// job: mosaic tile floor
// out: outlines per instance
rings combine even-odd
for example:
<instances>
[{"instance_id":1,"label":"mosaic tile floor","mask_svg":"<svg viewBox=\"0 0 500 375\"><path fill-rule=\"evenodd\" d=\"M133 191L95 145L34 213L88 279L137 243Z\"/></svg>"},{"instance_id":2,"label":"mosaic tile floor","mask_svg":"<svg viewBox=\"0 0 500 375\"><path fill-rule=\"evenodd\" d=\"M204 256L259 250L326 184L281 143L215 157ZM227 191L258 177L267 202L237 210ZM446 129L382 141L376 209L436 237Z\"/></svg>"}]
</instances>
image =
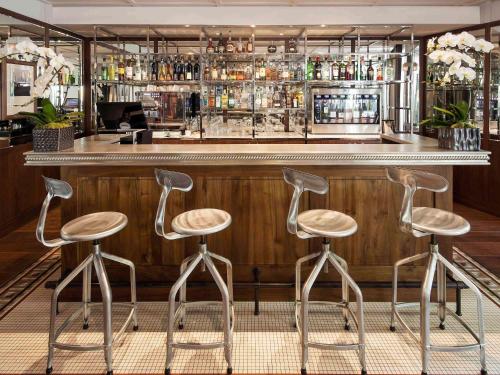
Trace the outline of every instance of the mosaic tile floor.
<instances>
[{"instance_id":1,"label":"mosaic tile floor","mask_svg":"<svg viewBox=\"0 0 500 375\"><path fill-rule=\"evenodd\" d=\"M233 350L233 369L235 374L279 373L286 374L298 373L300 369L300 354L298 333L293 329L293 305L289 303L261 303L261 316L254 316L252 302L238 302L236 306L236 320ZM46 364L48 317L51 291L39 286L32 294L0 321L0 373L6 374L35 373L44 373ZM130 327L123 341L114 347L114 374L162 374L164 370L167 304L163 302L139 303L139 331L133 332ZM369 374L420 374L420 357L418 347L408 334L399 329L394 333L388 330L390 305L386 303L366 303L365 316L367 335L367 368ZM225 366L222 349L194 351L177 349L175 353L172 373L196 374L225 373ZM360 374L360 369L356 351L329 351L310 349L308 373L339 374ZM185 329L176 334L176 339L184 341L205 341L221 339L218 307L188 311ZM356 341L356 332L344 332L340 311L322 307L314 309L311 320L311 338L316 341L339 342ZM105 370L102 352L72 352L56 350L54 365L54 374L104 374ZM478 354L474 352L459 353L433 353L431 361L431 374L479 374ZM485 298L486 310L488 371L490 375L500 374L500 309ZM97 331L101 328L100 307L95 307L92 311L89 331L81 331L81 321L76 321L61 336L61 341L88 343L99 341L103 336ZM432 341L437 344L461 344L473 341L463 328L450 317L447 321L447 330L439 331L437 317L433 316ZM469 291L465 290L463 294L463 312L465 320L475 323L475 304ZM416 331L418 324L418 309L409 309L403 314ZM59 319L63 319L76 309L77 303L61 303ZM125 310L116 306L114 310L114 323L117 329L125 317Z\"/></svg>"}]
</instances>

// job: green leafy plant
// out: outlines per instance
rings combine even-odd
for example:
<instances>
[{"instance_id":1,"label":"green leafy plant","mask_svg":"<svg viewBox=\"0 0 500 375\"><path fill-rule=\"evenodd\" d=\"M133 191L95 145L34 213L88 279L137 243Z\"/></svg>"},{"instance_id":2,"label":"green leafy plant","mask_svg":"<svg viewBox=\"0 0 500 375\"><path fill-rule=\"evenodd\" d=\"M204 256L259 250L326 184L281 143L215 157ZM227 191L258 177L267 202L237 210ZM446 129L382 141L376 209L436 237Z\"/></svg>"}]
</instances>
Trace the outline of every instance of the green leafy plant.
<instances>
[{"instance_id":1,"label":"green leafy plant","mask_svg":"<svg viewBox=\"0 0 500 375\"><path fill-rule=\"evenodd\" d=\"M470 119L470 111L468 103L464 101L461 101L456 104L451 104L446 108L444 108L433 106L433 116L420 122L420 125L428 125L435 128L445 127L456 128L476 128L477 126L475 122Z\"/></svg>"},{"instance_id":2,"label":"green leafy plant","mask_svg":"<svg viewBox=\"0 0 500 375\"><path fill-rule=\"evenodd\" d=\"M71 127L73 122L79 120L83 118L83 112L71 112L66 114L62 114L58 113L56 109L49 99L44 98L41 102L41 111L37 112L20 112L20 114L29 118L34 122L36 128L41 129L59 129L64 128Z\"/></svg>"}]
</instances>

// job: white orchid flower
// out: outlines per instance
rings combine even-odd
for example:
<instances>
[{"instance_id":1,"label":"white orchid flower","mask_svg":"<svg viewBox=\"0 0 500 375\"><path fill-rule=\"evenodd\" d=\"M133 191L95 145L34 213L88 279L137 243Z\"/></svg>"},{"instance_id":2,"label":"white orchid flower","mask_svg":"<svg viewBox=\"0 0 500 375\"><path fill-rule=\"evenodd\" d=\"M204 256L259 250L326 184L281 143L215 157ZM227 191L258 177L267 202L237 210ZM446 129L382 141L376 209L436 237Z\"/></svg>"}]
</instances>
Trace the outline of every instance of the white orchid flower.
<instances>
[{"instance_id":1,"label":"white orchid flower","mask_svg":"<svg viewBox=\"0 0 500 375\"><path fill-rule=\"evenodd\" d=\"M469 67L474 68L476 67L476 60L469 56L470 55L464 54L463 53L462 59Z\"/></svg>"},{"instance_id":2,"label":"white orchid flower","mask_svg":"<svg viewBox=\"0 0 500 375\"><path fill-rule=\"evenodd\" d=\"M434 50L436 46L436 37L429 39L427 43L427 51L430 52Z\"/></svg>"},{"instance_id":3,"label":"white orchid flower","mask_svg":"<svg viewBox=\"0 0 500 375\"><path fill-rule=\"evenodd\" d=\"M442 50L435 50L429 54L428 57L431 61L435 63L441 61L442 57L444 53L444 51Z\"/></svg>"},{"instance_id":4,"label":"white orchid flower","mask_svg":"<svg viewBox=\"0 0 500 375\"><path fill-rule=\"evenodd\" d=\"M465 80L469 81L473 81L476 77L476 73L473 69L469 68L465 68L463 67L460 69L463 69L463 75Z\"/></svg>"},{"instance_id":5,"label":"white orchid flower","mask_svg":"<svg viewBox=\"0 0 500 375\"><path fill-rule=\"evenodd\" d=\"M476 40L475 36L465 31L464 31L457 35L458 41L458 47L461 49L469 48L473 47Z\"/></svg>"},{"instance_id":6,"label":"white orchid flower","mask_svg":"<svg viewBox=\"0 0 500 375\"><path fill-rule=\"evenodd\" d=\"M461 61L455 61L450 67L448 71L449 75L456 75L456 74L461 66Z\"/></svg>"},{"instance_id":7,"label":"white orchid flower","mask_svg":"<svg viewBox=\"0 0 500 375\"><path fill-rule=\"evenodd\" d=\"M448 32L437 39L438 43L438 44L441 48L452 47L456 47L458 43L458 37L455 35Z\"/></svg>"}]
</instances>

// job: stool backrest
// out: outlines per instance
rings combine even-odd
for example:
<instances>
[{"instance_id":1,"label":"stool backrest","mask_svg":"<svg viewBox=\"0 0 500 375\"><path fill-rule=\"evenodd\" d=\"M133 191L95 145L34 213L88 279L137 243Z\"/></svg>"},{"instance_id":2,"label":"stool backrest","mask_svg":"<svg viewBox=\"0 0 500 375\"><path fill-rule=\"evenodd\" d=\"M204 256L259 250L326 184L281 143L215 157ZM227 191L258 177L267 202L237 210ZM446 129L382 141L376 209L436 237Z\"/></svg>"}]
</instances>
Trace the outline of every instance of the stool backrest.
<instances>
[{"instance_id":1,"label":"stool backrest","mask_svg":"<svg viewBox=\"0 0 500 375\"><path fill-rule=\"evenodd\" d=\"M391 167L386 169L387 178L391 181L403 185L405 191L400 214L400 228L405 232L415 234L412 224L413 198L416 191L422 189L438 193L447 191L449 185L448 181L443 177L432 173L395 167Z\"/></svg>"},{"instance_id":2,"label":"stool backrest","mask_svg":"<svg viewBox=\"0 0 500 375\"><path fill-rule=\"evenodd\" d=\"M158 235L164 237L169 237L164 230L164 222L167 197L172 190L179 190L185 192L187 192L191 190L193 186L193 182L190 176L183 173L158 169L155 169L155 175L158 184L163 188L158 207L155 222L155 230Z\"/></svg>"},{"instance_id":3,"label":"stool backrest","mask_svg":"<svg viewBox=\"0 0 500 375\"><path fill-rule=\"evenodd\" d=\"M51 240L46 240L44 237L44 232L47 213L51 201L53 197L57 197L65 199L71 198L73 191L71 187L67 182L43 176L47 193L46 197L42 205L36 229L36 237L39 242L48 247L57 247L71 242L58 238Z\"/></svg>"},{"instance_id":4,"label":"stool backrest","mask_svg":"<svg viewBox=\"0 0 500 375\"><path fill-rule=\"evenodd\" d=\"M297 220L300 198L304 191L311 191L318 194L326 194L329 188L327 180L325 178L315 175L289 168L283 168L283 175L286 182L294 187L294 192L292 198L287 221L287 228L290 233L297 234Z\"/></svg>"}]
</instances>

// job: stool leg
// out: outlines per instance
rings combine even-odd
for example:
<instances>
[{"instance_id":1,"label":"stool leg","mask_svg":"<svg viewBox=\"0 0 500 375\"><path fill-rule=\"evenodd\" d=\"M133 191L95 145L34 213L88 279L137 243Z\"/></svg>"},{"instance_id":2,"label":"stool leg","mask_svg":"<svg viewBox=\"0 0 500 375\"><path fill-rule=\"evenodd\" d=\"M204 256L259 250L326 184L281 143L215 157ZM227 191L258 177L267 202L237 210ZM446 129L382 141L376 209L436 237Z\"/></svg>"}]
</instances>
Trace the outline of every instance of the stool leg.
<instances>
[{"instance_id":1,"label":"stool leg","mask_svg":"<svg viewBox=\"0 0 500 375\"><path fill-rule=\"evenodd\" d=\"M362 293L359 287L339 261L339 258L344 260L330 252L329 259L330 261L339 274L341 275L343 280L347 283L345 284L351 287L354 292L356 296L356 301L357 309L356 314L358 325L359 356L359 359L362 369L361 375L366 375L367 371L366 369L365 338L364 311L364 305Z\"/></svg>"},{"instance_id":2,"label":"stool leg","mask_svg":"<svg viewBox=\"0 0 500 375\"><path fill-rule=\"evenodd\" d=\"M227 364L227 373L230 374L232 373L232 341L231 318L231 314L230 297L229 293L228 288L224 282L213 262L209 254L206 252L203 256L204 263L214 279L221 293L223 302L224 345L224 351L225 357Z\"/></svg>"},{"instance_id":3,"label":"stool leg","mask_svg":"<svg viewBox=\"0 0 500 375\"><path fill-rule=\"evenodd\" d=\"M396 320L395 313L396 315L397 295L398 273L399 267L405 264L411 263L424 258L430 254L427 252L425 253L419 254L399 260L394 264L393 273L392 297L391 312L391 321L390 330L395 332L395 326Z\"/></svg>"},{"instance_id":4,"label":"stool leg","mask_svg":"<svg viewBox=\"0 0 500 375\"><path fill-rule=\"evenodd\" d=\"M486 345L484 332L485 332L483 299L481 292L473 282L445 258L439 254L439 261L443 263L445 267L449 269L453 273L453 277L460 280L475 294L477 302L478 326L478 333L477 337L480 345L480 352L481 374L486 375L487 373L486 358L485 345Z\"/></svg>"},{"instance_id":5,"label":"stool leg","mask_svg":"<svg viewBox=\"0 0 500 375\"><path fill-rule=\"evenodd\" d=\"M101 291L103 307L104 335L104 354L107 370L107 375L111 375L113 372L112 361L113 363L113 352L112 347L113 339L112 316L112 294L107 274L104 266L103 259L99 250L100 245L95 243L94 247L95 249L94 264Z\"/></svg>"},{"instance_id":6,"label":"stool leg","mask_svg":"<svg viewBox=\"0 0 500 375\"><path fill-rule=\"evenodd\" d=\"M92 264L88 264L86 268L83 271L83 281L82 285L83 293L83 329L88 329L89 326L88 321L90 313L90 309L89 304L91 301L91 286L92 268Z\"/></svg>"},{"instance_id":7,"label":"stool leg","mask_svg":"<svg viewBox=\"0 0 500 375\"><path fill-rule=\"evenodd\" d=\"M431 251L426 270L421 293L420 316L420 338L421 346L422 368L422 375L428 374L428 370L431 352L430 349L430 314L431 304L430 300L432 289L433 280L435 275L438 256L435 251ZM430 245L434 247L438 245Z\"/></svg>"},{"instance_id":8,"label":"stool leg","mask_svg":"<svg viewBox=\"0 0 500 375\"><path fill-rule=\"evenodd\" d=\"M438 261L437 266L437 294L438 310L438 314L440 321L440 329L445 329L446 309L446 269L443 263Z\"/></svg>"},{"instance_id":9,"label":"stool leg","mask_svg":"<svg viewBox=\"0 0 500 375\"><path fill-rule=\"evenodd\" d=\"M328 257L328 252L324 251L316 263L312 271L304 285L302 290L301 299L301 314L300 312L301 335L302 357L301 374L304 375L306 374L306 368L308 360L308 330L309 294L312 287L319 274L323 268L323 266L326 261Z\"/></svg>"},{"instance_id":10,"label":"stool leg","mask_svg":"<svg viewBox=\"0 0 500 375\"><path fill-rule=\"evenodd\" d=\"M226 258L216 254L209 252L209 256L222 262L225 263L226 267L227 285L229 296L229 300L231 308L230 313L231 311L231 327L233 327L234 323L234 316L233 308L234 304L233 285L233 273L232 264L230 260Z\"/></svg>"},{"instance_id":11,"label":"stool leg","mask_svg":"<svg viewBox=\"0 0 500 375\"><path fill-rule=\"evenodd\" d=\"M181 287L186 281L189 276L194 270L202 258L202 253L197 253L193 261L189 264L185 271L181 274L179 278L173 285L170 291L169 296L168 326L167 327L167 348L165 370L165 374L170 374L171 369L170 368L173 356L173 337L175 320L176 310L176 296Z\"/></svg>"},{"instance_id":12,"label":"stool leg","mask_svg":"<svg viewBox=\"0 0 500 375\"><path fill-rule=\"evenodd\" d=\"M133 327L134 331L138 330L137 309L136 284L136 279L135 266L133 262L127 259L114 255L108 253L102 252L101 254L103 258L122 264L130 268L130 278L131 298L131 302L133 310Z\"/></svg>"},{"instance_id":13,"label":"stool leg","mask_svg":"<svg viewBox=\"0 0 500 375\"><path fill-rule=\"evenodd\" d=\"M302 264L320 256L323 253L317 252L298 259L296 262L295 279L295 327L299 329L298 314L298 310L301 299L301 291L302 287L301 282L301 268Z\"/></svg>"},{"instance_id":14,"label":"stool leg","mask_svg":"<svg viewBox=\"0 0 500 375\"><path fill-rule=\"evenodd\" d=\"M47 360L47 366L46 373L49 374L52 372L53 357L54 353L54 344L57 338L56 335L56 328L55 326L57 310L58 301L58 297L61 292L71 281L77 277L80 272L84 271L89 264L93 261L94 256L91 254L79 265L64 279L56 286L52 295L51 300L51 307L49 329L48 355Z\"/></svg>"},{"instance_id":15,"label":"stool leg","mask_svg":"<svg viewBox=\"0 0 500 375\"><path fill-rule=\"evenodd\" d=\"M186 295L187 281L185 281L181 286L180 290L179 305L179 323L178 327L179 329L183 329L184 328L184 324L186 311L184 304L186 303ZM194 259L195 259L198 254L195 254L184 259L181 264L180 269L180 274L182 275L185 271L189 263L190 262Z\"/></svg>"},{"instance_id":16,"label":"stool leg","mask_svg":"<svg viewBox=\"0 0 500 375\"><path fill-rule=\"evenodd\" d=\"M345 323L345 329L348 330L350 329L349 318L349 285L345 277L341 273L342 279L342 301L345 305L342 310ZM345 274L348 274L348 265L346 261L342 258L336 254L332 253L335 260L340 264L342 268L345 272Z\"/></svg>"}]
</instances>

